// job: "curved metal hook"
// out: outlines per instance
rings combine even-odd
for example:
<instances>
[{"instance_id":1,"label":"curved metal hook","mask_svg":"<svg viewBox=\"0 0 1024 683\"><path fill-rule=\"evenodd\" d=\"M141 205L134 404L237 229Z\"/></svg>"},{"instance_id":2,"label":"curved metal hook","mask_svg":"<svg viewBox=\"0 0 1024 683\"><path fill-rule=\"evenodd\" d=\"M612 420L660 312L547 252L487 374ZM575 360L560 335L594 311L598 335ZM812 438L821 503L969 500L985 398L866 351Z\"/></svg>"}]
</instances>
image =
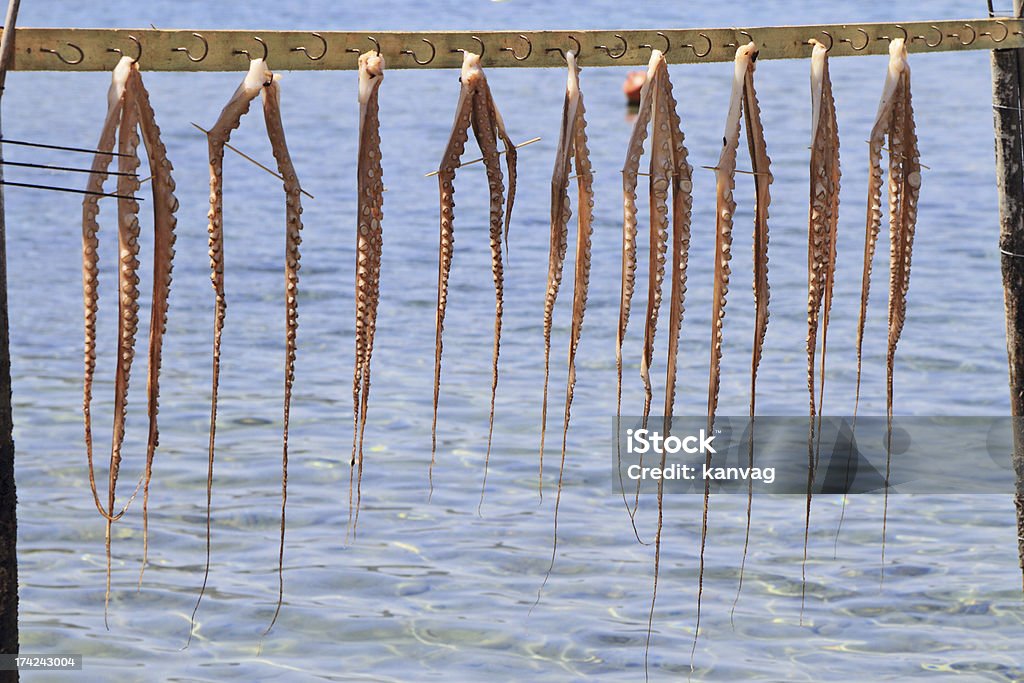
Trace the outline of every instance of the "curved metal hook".
<instances>
[{"instance_id":1,"label":"curved metal hook","mask_svg":"<svg viewBox=\"0 0 1024 683\"><path fill-rule=\"evenodd\" d=\"M513 57L517 61L524 61L530 57L532 53L532 42L529 37L523 34L519 34L519 38L526 41L528 48L526 54L521 57L516 54L514 48L508 47L504 47L500 48L500 51L504 51L511 52Z\"/></svg>"},{"instance_id":2,"label":"curved metal hook","mask_svg":"<svg viewBox=\"0 0 1024 683\"><path fill-rule=\"evenodd\" d=\"M986 36L991 38L994 43L1000 43L1004 41L1008 37L1009 33L1008 28L1004 22L1000 21L996 21L995 23L1003 28L1004 32L1002 37L1000 39L996 39L991 32L986 31L986 32L979 34L982 36Z\"/></svg>"},{"instance_id":3,"label":"curved metal hook","mask_svg":"<svg viewBox=\"0 0 1024 683\"><path fill-rule=\"evenodd\" d=\"M41 51L47 53L54 55L64 63L68 65L76 65L81 63L84 59L84 54L81 48L75 44L67 41L65 44L70 47L78 53L77 59L73 60L69 60L66 58L56 50L48 48L41 48Z\"/></svg>"},{"instance_id":4,"label":"curved metal hook","mask_svg":"<svg viewBox=\"0 0 1024 683\"><path fill-rule=\"evenodd\" d=\"M305 46L296 47L291 49L292 52L302 52L306 57L312 61L318 61L324 58L328 49L328 45L326 40L319 32L312 32L311 34L319 40L322 44L322 49L319 55L315 57L311 56Z\"/></svg>"},{"instance_id":5,"label":"curved metal hook","mask_svg":"<svg viewBox=\"0 0 1024 683\"><path fill-rule=\"evenodd\" d=\"M705 34L702 32L697 34L704 39L707 43L707 47L704 52L698 53L693 44L687 44L681 46L683 47L690 48L693 52L696 57L702 58L708 55L711 51L713 47L711 39Z\"/></svg>"},{"instance_id":6,"label":"curved metal hook","mask_svg":"<svg viewBox=\"0 0 1024 683\"><path fill-rule=\"evenodd\" d=\"M942 31L937 26L933 25L929 29L936 31L938 35L938 40L933 43L927 40L926 36L919 36L924 40L927 47L932 48L936 47L943 41L944 35ZM1004 34L1004 39L1006 37Z\"/></svg>"},{"instance_id":7,"label":"curved metal hook","mask_svg":"<svg viewBox=\"0 0 1024 683\"><path fill-rule=\"evenodd\" d=\"M828 44L826 48L826 53L830 52L834 44L833 36L827 31L822 30L821 33L825 35L828 39ZM810 40L803 43L805 45L812 45Z\"/></svg>"},{"instance_id":8,"label":"curved metal hook","mask_svg":"<svg viewBox=\"0 0 1024 683\"><path fill-rule=\"evenodd\" d=\"M264 40L258 36L253 36L254 40L261 44L263 48L262 60L266 62L269 53L268 46ZM249 58L252 59L250 52L247 50L234 50L231 54L238 55L244 55Z\"/></svg>"},{"instance_id":9,"label":"curved metal hook","mask_svg":"<svg viewBox=\"0 0 1024 683\"><path fill-rule=\"evenodd\" d=\"M866 30L857 27L857 31L864 36L864 43L859 47L855 45L852 39L848 38L842 38L838 41L841 43L846 43L850 44L852 50L857 52L865 50L870 42L870 37Z\"/></svg>"},{"instance_id":10,"label":"curved metal hook","mask_svg":"<svg viewBox=\"0 0 1024 683\"><path fill-rule=\"evenodd\" d=\"M208 53L209 47L207 39L199 33L193 32L191 35L202 41L203 47L202 54L198 57L194 57L188 48L180 47L172 48L171 52L184 52L189 60L193 62L200 62L204 60Z\"/></svg>"},{"instance_id":11,"label":"curved metal hook","mask_svg":"<svg viewBox=\"0 0 1024 683\"><path fill-rule=\"evenodd\" d=\"M133 64L137 64L142 55L142 46L140 41L133 35L128 34L128 38L135 43L137 49L136 54L132 62ZM124 54L122 50L118 48L108 48L107 52L119 54L123 56Z\"/></svg>"},{"instance_id":12,"label":"curved metal hook","mask_svg":"<svg viewBox=\"0 0 1024 683\"><path fill-rule=\"evenodd\" d=\"M665 44L665 49L661 52L666 55L671 49L671 43L668 37L662 32L658 32L655 34L664 40ZM650 49L653 53L654 48L650 45L646 44L640 44L638 47Z\"/></svg>"},{"instance_id":13,"label":"curved metal hook","mask_svg":"<svg viewBox=\"0 0 1024 683\"><path fill-rule=\"evenodd\" d=\"M622 43L622 50L617 54L613 54L609 47L602 45L597 45L595 49L601 49L605 51L608 57L616 60L621 58L628 50L628 42L619 34L614 34L614 37Z\"/></svg>"},{"instance_id":14,"label":"curved metal hook","mask_svg":"<svg viewBox=\"0 0 1024 683\"><path fill-rule=\"evenodd\" d=\"M896 29L899 29L903 34L903 41L909 41L910 39L909 33L907 31L904 26L898 25L894 25ZM885 35L877 37L878 40L887 40L891 42L895 38Z\"/></svg>"},{"instance_id":15,"label":"curved metal hook","mask_svg":"<svg viewBox=\"0 0 1024 683\"><path fill-rule=\"evenodd\" d=\"M738 31L738 35L745 36L748 38L749 42L755 42L753 36L748 32L744 30ZM726 47L739 47L738 41L737 43L729 43L724 46Z\"/></svg>"},{"instance_id":16,"label":"curved metal hook","mask_svg":"<svg viewBox=\"0 0 1024 683\"><path fill-rule=\"evenodd\" d=\"M379 57L381 55L380 44L375 38L371 36L367 36L368 40L374 44L375 48L376 55Z\"/></svg>"},{"instance_id":17,"label":"curved metal hook","mask_svg":"<svg viewBox=\"0 0 1024 683\"><path fill-rule=\"evenodd\" d=\"M949 37L957 38L957 39L961 46L968 46L974 43L977 37L977 31L969 24L964 24L964 27L971 31L971 40L964 42L960 34L956 33L947 34L949 35Z\"/></svg>"},{"instance_id":18,"label":"curved metal hook","mask_svg":"<svg viewBox=\"0 0 1024 683\"><path fill-rule=\"evenodd\" d=\"M580 42L573 35L569 35L568 39L574 43L575 47L573 51L576 56L579 57L582 50ZM563 59L566 59L566 52L561 49L563 48L556 47L554 48L549 48L545 49L545 53L557 52L561 55Z\"/></svg>"},{"instance_id":19,"label":"curved metal hook","mask_svg":"<svg viewBox=\"0 0 1024 683\"><path fill-rule=\"evenodd\" d=\"M479 37L474 35L470 37L477 42L480 47L480 52L478 53L481 58L484 56L485 50L485 45L483 41ZM464 53L468 51L460 48L456 48L451 50L452 53L459 52Z\"/></svg>"},{"instance_id":20,"label":"curved metal hook","mask_svg":"<svg viewBox=\"0 0 1024 683\"><path fill-rule=\"evenodd\" d=\"M404 49L400 51L400 54L411 55L416 64L423 66L431 63L434 59L436 55L436 49L432 42L425 38L420 39L429 46L431 50L431 55L426 61L420 61L412 49Z\"/></svg>"}]
</instances>

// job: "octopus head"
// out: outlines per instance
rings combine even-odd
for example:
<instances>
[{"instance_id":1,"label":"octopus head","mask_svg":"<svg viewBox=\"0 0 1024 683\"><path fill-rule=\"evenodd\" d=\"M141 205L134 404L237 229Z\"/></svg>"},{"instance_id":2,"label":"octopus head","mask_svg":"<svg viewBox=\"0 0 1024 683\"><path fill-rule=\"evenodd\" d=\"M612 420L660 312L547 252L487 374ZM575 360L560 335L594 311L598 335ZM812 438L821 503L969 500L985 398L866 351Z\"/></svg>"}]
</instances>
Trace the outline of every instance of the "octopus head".
<instances>
[{"instance_id":1,"label":"octopus head","mask_svg":"<svg viewBox=\"0 0 1024 683\"><path fill-rule=\"evenodd\" d=\"M360 55L358 62L359 68L359 101L364 102L369 98L372 93L382 82L385 66L384 58L375 51L369 51Z\"/></svg>"},{"instance_id":2,"label":"octopus head","mask_svg":"<svg viewBox=\"0 0 1024 683\"><path fill-rule=\"evenodd\" d=\"M472 87L485 78L480 63L480 55L465 50L460 80L464 87Z\"/></svg>"}]
</instances>

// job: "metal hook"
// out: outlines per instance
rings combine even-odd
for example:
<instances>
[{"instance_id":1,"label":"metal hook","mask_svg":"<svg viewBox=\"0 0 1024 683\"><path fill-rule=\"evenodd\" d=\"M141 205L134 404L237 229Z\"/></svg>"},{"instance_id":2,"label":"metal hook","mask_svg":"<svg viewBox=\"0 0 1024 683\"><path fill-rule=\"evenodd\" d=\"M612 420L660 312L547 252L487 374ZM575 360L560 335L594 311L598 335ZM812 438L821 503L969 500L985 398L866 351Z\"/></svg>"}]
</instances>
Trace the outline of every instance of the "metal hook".
<instances>
[{"instance_id":1,"label":"metal hook","mask_svg":"<svg viewBox=\"0 0 1024 683\"><path fill-rule=\"evenodd\" d=\"M750 33L744 30L738 31L738 35L746 36L750 42L756 42ZM729 43L724 46L727 47L739 47L738 43Z\"/></svg>"},{"instance_id":2,"label":"metal hook","mask_svg":"<svg viewBox=\"0 0 1024 683\"><path fill-rule=\"evenodd\" d=\"M991 32L986 31L986 32L979 34L982 36L987 36L991 38L994 43L1000 43L1004 41L1009 36L1009 31L1005 23L1001 21L996 21L995 23L1003 28L1004 32L1003 36L999 39L995 39Z\"/></svg>"},{"instance_id":3,"label":"metal hook","mask_svg":"<svg viewBox=\"0 0 1024 683\"><path fill-rule=\"evenodd\" d=\"M59 53L59 51L48 48L41 48L41 51L47 53L56 55L62 62L68 65L76 65L81 63L84 59L84 54L81 48L75 44L67 41L65 44L70 47L78 53L77 59L73 60L69 60Z\"/></svg>"},{"instance_id":4,"label":"metal hook","mask_svg":"<svg viewBox=\"0 0 1024 683\"><path fill-rule=\"evenodd\" d=\"M702 58L708 55L711 51L713 46L712 42L708 36L702 32L698 34L700 38L701 36L707 43L707 47L705 51L701 53L697 52L693 44L685 44L681 47L689 48L693 51L694 55L699 58Z\"/></svg>"},{"instance_id":5,"label":"metal hook","mask_svg":"<svg viewBox=\"0 0 1024 683\"><path fill-rule=\"evenodd\" d=\"M609 47L602 45L596 46L596 49L601 49L605 51L608 57L616 60L621 58L628 50L628 43L620 34L614 34L614 37L622 43L622 50L617 54L613 54Z\"/></svg>"},{"instance_id":6,"label":"metal hook","mask_svg":"<svg viewBox=\"0 0 1024 683\"><path fill-rule=\"evenodd\" d=\"M189 49L184 47L180 47L172 48L171 52L184 52L189 60L193 62L200 62L204 60L208 53L209 47L207 39L199 33L193 32L191 35L202 41L203 47L202 54L198 57L193 57Z\"/></svg>"},{"instance_id":7,"label":"metal hook","mask_svg":"<svg viewBox=\"0 0 1024 683\"><path fill-rule=\"evenodd\" d=\"M128 35L128 38L135 43L137 50L136 55L131 64L137 64L142 55L142 46L140 41L133 35ZM123 56L124 55L123 51L118 48L108 48L107 52L119 54Z\"/></svg>"},{"instance_id":8,"label":"metal hook","mask_svg":"<svg viewBox=\"0 0 1024 683\"><path fill-rule=\"evenodd\" d=\"M507 51L512 53L513 58L517 61L524 61L529 58L532 53L532 42L529 37L520 33L519 38L526 41L528 48L526 54L521 57L516 54L514 48L508 47L504 47L500 48L500 51Z\"/></svg>"},{"instance_id":9,"label":"metal hook","mask_svg":"<svg viewBox=\"0 0 1024 683\"><path fill-rule=\"evenodd\" d=\"M483 41L479 37L474 35L470 37L477 42L480 48L479 56L482 58L485 52L485 45ZM468 52L464 49L456 48L450 51L454 53L457 52L461 52L463 53Z\"/></svg>"},{"instance_id":10,"label":"metal hook","mask_svg":"<svg viewBox=\"0 0 1024 683\"><path fill-rule=\"evenodd\" d=\"M663 55L668 53L671 49L671 43L668 37L662 32L657 32L656 35L663 39L665 43L665 49L662 51ZM646 44L640 44L638 47L650 49L653 53L654 48L650 45Z\"/></svg>"},{"instance_id":11,"label":"metal hook","mask_svg":"<svg viewBox=\"0 0 1024 683\"><path fill-rule=\"evenodd\" d=\"M909 41L910 37L907 31L903 26L899 25L895 25L895 28L900 30L903 34L903 41ZM894 38L884 35L877 38L879 40L887 40L891 42Z\"/></svg>"},{"instance_id":12,"label":"metal hook","mask_svg":"<svg viewBox=\"0 0 1024 683\"><path fill-rule=\"evenodd\" d=\"M977 33L975 29L969 24L964 24L964 27L971 31L971 39L966 42L963 41L961 36L957 33L948 34L949 37L957 38L957 39L961 46L968 46L974 43L977 37Z\"/></svg>"},{"instance_id":13,"label":"metal hook","mask_svg":"<svg viewBox=\"0 0 1024 683\"><path fill-rule=\"evenodd\" d=\"M400 51L400 54L411 55L416 64L423 66L432 62L436 55L436 49L432 42L425 38L420 39L429 46L431 50L431 55L426 61L420 61L413 51L409 49L404 49Z\"/></svg>"},{"instance_id":14,"label":"metal hook","mask_svg":"<svg viewBox=\"0 0 1024 683\"><path fill-rule=\"evenodd\" d=\"M568 39L574 43L575 47L573 51L576 56L579 57L582 50L580 42L573 35L569 35ZM549 48L545 49L545 53L557 52L561 55L563 59L566 59L566 54L559 46L554 48Z\"/></svg>"},{"instance_id":15,"label":"metal hook","mask_svg":"<svg viewBox=\"0 0 1024 683\"><path fill-rule=\"evenodd\" d=\"M315 57L311 56L305 46L296 47L291 49L292 52L302 52L306 57L312 61L318 61L324 58L327 52L328 47L326 39L318 32L312 32L311 34L319 40L322 44L322 49L319 55Z\"/></svg>"},{"instance_id":16,"label":"metal hook","mask_svg":"<svg viewBox=\"0 0 1024 683\"><path fill-rule=\"evenodd\" d=\"M828 39L828 44L826 48L826 53L830 52L834 44L833 36L827 31L822 30L821 33L825 35ZM807 41L802 44L807 45L812 45L811 41Z\"/></svg>"},{"instance_id":17,"label":"metal hook","mask_svg":"<svg viewBox=\"0 0 1024 683\"><path fill-rule=\"evenodd\" d=\"M367 36L368 40L374 44L375 48L376 55L379 57L381 55L380 44L375 38L371 36Z\"/></svg>"},{"instance_id":18,"label":"metal hook","mask_svg":"<svg viewBox=\"0 0 1024 683\"><path fill-rule=\"evenodd\" d=\"M841 43L846 43L850 44L852 50L857 52L862 51L867 48L870 42L870 37L866 30L857 27L857 31L864 36L864 43L859 48L855 45L852 39L848 38L842 38L838 41Z\"/></svg>"},{"instance_id":19,"label":"metal hook","mask_svg":"<svg viewBox=\"0 0 1024 683\"><path fill-rule=\"evenodd\" d=\"M263 48L263 53L262 60L265 61L267 60L269 50L266 42L258 36L253 36L254 40L261 44ZM247 50L234 50L231 54L238 55L244 55L249 58L252 59L250 52Z\"/></svg>"},{"instance_id":20,"label":"metal hook","mask_svg":"<svg viewBox=\"0 0 1024 683\"><path fill-rule=\"evenodd\" d=\"M938 40L934 43L929 42L926 36L922 35L914 36L911 40L911 42L918 40L923 40L928 48L933 48L939 45L942 41L944 36L941 30L937 26L933 25L929 29L935 30L939 36Z\"/></svg>"}]
</instances>

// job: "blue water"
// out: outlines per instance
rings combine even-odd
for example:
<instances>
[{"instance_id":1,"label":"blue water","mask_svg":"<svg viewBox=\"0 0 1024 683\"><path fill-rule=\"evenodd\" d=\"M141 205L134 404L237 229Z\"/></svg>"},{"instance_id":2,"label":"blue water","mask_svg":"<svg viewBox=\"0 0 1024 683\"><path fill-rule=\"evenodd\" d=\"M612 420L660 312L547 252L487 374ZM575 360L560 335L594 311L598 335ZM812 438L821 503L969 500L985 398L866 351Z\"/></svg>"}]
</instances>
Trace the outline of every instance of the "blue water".
<instances>
[{"instance_id":1,"label":"blue water","mask_svg":"<svg viewBox=\"0 0 1024 683\"><path fill-rule=\"evenodd\" d=\"M280 472L283 203L279 182L229 153L225 171L227 325L224 337L211 578L191 647L181 652L202 575L212 295L208 277L206 145L189 121L210 125L242 74L144 74L176 172L179 200L177 257L164 361L161 432L151 498L150 569L136 592L142 533L137 509L116 526L110 631L103 625L103 527L89 493L81 431L80 201L74 196L8 190L8 241L20 529L21 635L25 653L83 653L88 680L420 680L641 678L654 552L638 544L609 481L621 230L619 173L630 128L620 89L626 67L583 70L596 196L592 276L566 466L557 562L539 607L527 615L550 559L556 452L550 450L542 505L536 491L550 172L565 83L562 70L492 69L490 84L513 138L544 137L520 153L519 190L512 228L494 448L483 517L476 516L488 422L492 304L483 167L461 170L433 500L427 503L437 245L437 184L422 175L435 167L447 138L458 87L456 71L389 71L380 92L385 184L385 249L359 536L346 544L352 350L356 116L355 73L289 73L284 77L283 115L297 172L315 200L305 199L299 345L293 408L284 609L260 654L257 647L275 606ZM803 498L757 498L743 593L730 623L746 515L742 495L712 499L701 631L694 658L696 677L718 680L891 680L926 675L1000 681L1021 679L1022 618L1012 502L1008 496L890 497L884 587L879 589L882 498L862 495L849 500L838 551L832 550L842 499L824 496L814 500L803 624L799 624ZM924 174L907 322L896 363L896 412L911 415L1001 415L1009 412L997 234L988 53L912 55L913 87ZM406 2L278 4L122 1L23 3L20 26L315 29L507 29L729 26L979 17L985 3L948 1L697 3ZM756 81L775 178L771 211L771 319L760 374L758 406L763 415L805 413L808 63L760 62ZM884 57L833 61L843 160L838 278L831 330L826 411L839 415L852 409L868 134L885 71ZM108 74L13 73L8 80L4 126L9 137L83 146L94 144L104 113ZM651 676L668 680L689 672L695 615L700 499L681 495L667 500L660 594L651 651ZM677 412L705 410L714 214L713 172L696 170L686 319L682 334ZM726 327L720 415L746 413L753 312L749 268L752 184L739 180L734 276ZM718 157L731 65L671 67L692 164L713 165ZM110 420L115 331L112 204L104 205L100 356L94 413L101 445ZM879 266L867 335L862 412L884 411L885 267ZM130 491L145 456L144 365L140 359L132 390L121 487ZM562 396L571 297L565 288L555 316L552 396ZM625 413L640 410L640 327L635 316L626 350ZM271 159L257 108L231 140L265 162ZM656 509L647 497L638 520L644 537L652 537ZM60 155L9 149L9 158L67 163ZM10 173L8 178L69 183L73 178ZM653 376L662 378L663 343Z\"/></svg>"}]
</instances>

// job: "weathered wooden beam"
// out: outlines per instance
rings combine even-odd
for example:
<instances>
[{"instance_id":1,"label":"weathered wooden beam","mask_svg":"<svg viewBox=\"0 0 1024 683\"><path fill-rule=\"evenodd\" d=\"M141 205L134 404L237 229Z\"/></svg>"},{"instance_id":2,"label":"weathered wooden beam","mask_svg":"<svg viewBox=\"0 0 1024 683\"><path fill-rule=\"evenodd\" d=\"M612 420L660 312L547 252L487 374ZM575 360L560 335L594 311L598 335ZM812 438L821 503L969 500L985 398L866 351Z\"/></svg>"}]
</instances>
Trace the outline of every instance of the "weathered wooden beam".
<instances>
[{"instance_id":1,"label":"weathered wooden beam","mask_svg":"<svg viewBox=\"0 0 1024 683\"><path fill-rule=\"evenodd\" d=\"M246 56L235 52L246 51L255 58L264 54L257 36L266 44L269 65L275 70L356 70L358 54L379 46L389 69L459 68L462 59L459 48L482 53L484 67L565 67L560 50L577 49L581 66L644 66L650 58L650 46L662 50L670 63L732 62L737 43L755 41L760 49L759 59L809 58L809 38L832 42L831 57L887 54L889 37L902 37L906 31L908 50L917 53L1023 47L1022 23L1016 19L1005 17L914 22L691 29L403 32L297 31L19 28L14 69L28 71L109 71L119 59L111 47L133 56L138 50L129 36L134 36L142 46L140 68L147 71L244 71Z\"/></svg>"},{"instance_id":2,"label":"weathered wooden beam","mask_svg":"<svg viewBox=\"0 0 1024 683\"><path fill-rule=\"evenodd\" d=\"M1021 111L1022 76L1024 72L1024 48L992 50L993 114L994 120L997 189L999 199L1001 271L1003 280L1011 410L1014 426L1014 452L1012 458L1015 475L1015 499L1019 561L1024 581L1024 424L1024 316L1024 129ZM1014 0L1015 15L1021 16L1024 0Z\"/></svg>"}]
</instances>

